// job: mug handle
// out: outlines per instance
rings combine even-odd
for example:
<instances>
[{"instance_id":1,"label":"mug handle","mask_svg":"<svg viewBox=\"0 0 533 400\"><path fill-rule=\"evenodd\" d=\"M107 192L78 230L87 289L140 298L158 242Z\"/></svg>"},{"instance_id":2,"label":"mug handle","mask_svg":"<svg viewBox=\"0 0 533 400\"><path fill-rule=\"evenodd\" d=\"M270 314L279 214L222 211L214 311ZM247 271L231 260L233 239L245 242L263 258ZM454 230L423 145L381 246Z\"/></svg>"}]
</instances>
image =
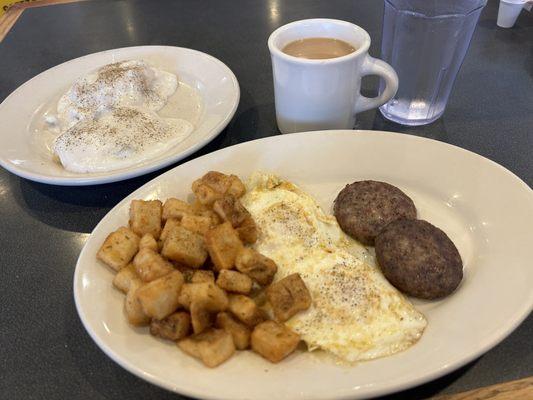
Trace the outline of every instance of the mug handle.
<instances>
[{"instance_id":1,"label":"mug handle","mask_svg":"<svg viewBox=\"0 0 533 400\"><path fill-rule=\"evenodd\" d=\"M355 104L355 113L363 112L370 109L379 107L388 101L396 94L398 87L398 77L394 69L390 65L383 61L372 57L367 54L361 70L361 77L368 75L377 75L385 80L385 89L378 97L370 98L360 95Z\"/></svg>"}]
</instances>

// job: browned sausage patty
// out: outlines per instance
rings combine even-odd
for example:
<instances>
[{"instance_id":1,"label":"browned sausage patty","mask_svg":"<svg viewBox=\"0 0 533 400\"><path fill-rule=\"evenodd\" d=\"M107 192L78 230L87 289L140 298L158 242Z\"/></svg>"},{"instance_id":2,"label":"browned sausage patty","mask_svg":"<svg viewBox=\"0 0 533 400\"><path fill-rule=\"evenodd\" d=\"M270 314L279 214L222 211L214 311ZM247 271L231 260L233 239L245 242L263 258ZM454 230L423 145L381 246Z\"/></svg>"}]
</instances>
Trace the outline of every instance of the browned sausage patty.
<instances>
[{"instance_id":1,"label":"browned sausage patty","mask_svg":"<svg viewBox=\"0 0 533 400\"><path fill-rule=\"evenodd\" d=\"M342 230L364 244L373 245L376 236L390 223L400 218L416 219L416 209L412 200L398 188L387 183L369 180L355 182L346 186L338 195L334 203L334 213Z\"/></svg>"},{"instance_id":2,"label":"browned sausage patty","mask_svg":"<svg viewBox=\"0 0 533 400\"><path fill-rule=\"evenodd\" d=\"M412 296L427 299L433 299L445 296L454 291L462 279L462 271L463 267L460 255L454 244L442 230L423 220L410 220L402 219L391 223L376 237L375 244L377 259L383 273L390 283L403 292Z\"/></svg>"}]
</instances>

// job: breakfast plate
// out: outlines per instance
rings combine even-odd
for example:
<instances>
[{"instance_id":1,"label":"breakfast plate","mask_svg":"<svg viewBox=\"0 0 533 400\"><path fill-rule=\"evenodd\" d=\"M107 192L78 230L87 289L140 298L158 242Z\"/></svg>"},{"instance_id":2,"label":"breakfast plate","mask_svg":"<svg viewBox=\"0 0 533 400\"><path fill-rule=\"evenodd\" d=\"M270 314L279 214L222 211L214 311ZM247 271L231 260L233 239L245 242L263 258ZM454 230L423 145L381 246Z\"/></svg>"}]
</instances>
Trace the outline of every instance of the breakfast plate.
<instances>
[{"instance_id":1,"label":"breakfast plate","mask_svg":"<svg viewBox=\"0 0 533 400\"><path fill-rule=\"evenodd\" d=\"M533 220L533 191L522 181L503 167L479 155L442 142L401 134L373 131L322 131L270 137L226 148L185 163L159 176L130 195L109 212L93 231L78 259L74 279L74 295L77 309L85 328L101 349L117 363L132 373L152 383L187 396L210 399L342 399L365 398L382 395L418 385L453 371L484 353L504 339L526 318L533 308L533 270L528 266L533 254L530 243ZM244 179L255 171L271 172L296 184L316 199L326 213L331 213L333 199L346 184L357 180L370 179L388 182L402 189L416 204L420 218L428 220L445 231L457 246L464 262L464 279L455 293L439 301L411 300L415 307L427 317L428 325L419 342L407 350L391 356L352 365L339 363L325 353L299 351L277 364L271 364L252 352L241 352L217 368L209 369L196 360L180 352L172 342L164 342L151 336L145 328L132 328L121 316L124 298L111 284L113 272L95 259L95 255L107 235L128 221L128 210L131 199L164 199L168 197L188 198L192 181L210 170L235 174Z\"/></svg>"},{"instance_id":2,"label":"breakfast plate","mask_svg":"<svg viewBox=\"0 0 533 400\"><path fill-rule=\"evenodd\" d=\"M0 138L0 165L11 172L27 179L57 185L88 185L106 183L127 179L151 172L177 162L205 145L219 134L227 125L233 116L239 103L240 93L238 82L232 71L218 59L198 51L184 48L167 46L140 46L109 50L74 59L47 70L20 86L0 104L0 118L3 122ZM102 66L124 60L142 60L178 76L179 85L174 96L170 98L175 105L176 116L192 124L194 130L183 141L144 161L131 166L111 171L84 173L69 172L58 162L54 160L49 141L42 128L47 114L54 110L60 96L80 77Z\"/></svg>"}]
</instances>

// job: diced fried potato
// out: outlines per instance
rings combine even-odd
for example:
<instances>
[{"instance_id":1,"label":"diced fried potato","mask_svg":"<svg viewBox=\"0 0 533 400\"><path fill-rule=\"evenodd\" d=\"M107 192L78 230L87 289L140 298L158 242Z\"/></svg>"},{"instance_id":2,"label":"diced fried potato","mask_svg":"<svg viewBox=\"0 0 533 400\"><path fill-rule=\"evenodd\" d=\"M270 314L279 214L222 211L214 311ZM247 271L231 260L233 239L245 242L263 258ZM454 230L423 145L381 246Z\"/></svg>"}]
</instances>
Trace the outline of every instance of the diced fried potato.
<instances>
[{"instance_id":1,"label":"diced fried potato","mask_svg":"<svg viewBox=\"0 0 533 400\"><path fill-rule=\"evenodd\" d=\"M210 229L212 225L212 221L210 217L206 216L201 216L197 215L187 214L182 217L181 222L181 226L193 232L203 235Z\"/></svg>"},{"instance_id":2,"label":"diced fried potato","mask_svg":"<svg viewBox=\"0 0 533 400\"><path fill-rule=\"evenodd\" d=\"M252 350L259 354L271 362L276 363L285 358L295 350L300 340L299 335L295 333L285 326L274 321L266 321L256 326L251 335L251 344Z\"/></svg>"},{"instance_id":3,"label":"diced fried potato","mask_svg":"<svg viewBox=\"0 0 533 400\"><path fill-rule=\"evenodd\" d=\"M195 181L192 188L193 192L200 203L204 205L211 206L213 203L215 201L223 196L223 194L216 191L208 185L204 183L200 180L201 181Z\"/></svg>"},{"instance_id":4,"label":"diced fried potato","mask_svg":"<svg viewBox=\"0 0 533 400\"><path fill-rule=\"evenodd\" d=\"M180 305L184 308L188 310L193 302L201 304L207 310L211 312L224 311L228 306L229 301L227 295L222 289L215 285L213 281L208 282L194 283L187 283L183 285L178 300Z\"/></svg>"},{"instance_id":5,"label":"diced fried potato","mask_svg":"<svg viewBox=\"0 0 533 400\"><path fill-rule=\"evenodd\" d=\"M271 283L275 274L277 271L277 266L275 262L269 258L250 248L242 247L236 257L235 264L237 270L247 275L262 285L267 285Z\"/></svg>"},{"instance_id":6,"label":"diced fried potato","mask_svg":"<svg viewBox=\"0 0 533 400\"><path fill-rule=\"evenodd\" d=\"M132 259L137 252L139 247L139 237L131 230L125 227L121 227L116 231L109 234L97 253L97 258L112 268L117 271L126 266Z\"/></svg>"},{"instance_id":7,"label":"diced fried potato","mask_svg":"<svg viewBox=\"0 0 533 400\"><path fill-rule=\"evenodd\" d=\"M200 235L190 231L180 226L176 226L168 232L168 234L165 240L161 254L171 260L173 260L192 268L198 268L204 263L208 255L205 246L204 238Z\"/></svg>"},{"instance_id":8,"label":"diced fried potato","mask_svg":"<svg viewBox=\"0 0 533 400\"><path fill-rule=\"evenodd\" d=\"M231 269L235 264L235 258L243 246L235 230L234 230L229 222L226 222L211 229L206 233L205 237L207 249L212 260L215 266L215 269L219 271L223 269Z\"/></svg>"},{"instance_id":9,"label":"diced fried potato","mask_svg":"<svg viewBox=\"0 0 533 400\"><path fill-rule=\"evenodd\" d=\"M251 217L250 213L246 209L241 203L238 199L230 195L226 195L222 198L216 200L213 204L213 211L224 221L230 222L233 228L240 226L244 222L247 217Z\"/></svg>"},{"instance_id":10,"label":"diced fried potato","mask_svg":"<svg viewBox=\"0 0 533 400\"><path fill-rule=\"evenodd\" d=\"M210 227L213 227L221 223L222 221L220 218L214 211L210 210L205 210L195 213L195 215L196 215L209 218L210 220Z\"/></svg>"},{"instance_id":11,"label":"diced fried potato","mask_svg":"<svg viewBox=\"0 0 533 400\"><path fill-rule=\"evenodd\" d=\"M208 328L213 325L214 316L202 303L196 302L192 302L190 306L191 321L194 333L197 334L202 332Z\"/></svg>"},{"instance_id":12,"label":"diced fried potato","mask_svg":"<svg viewBox=\"0 0 533 400\"><path fill-rule=\"evenodd\" d=\"M201 204L211 206L214 201L222 197L229 189L232 183L228 176L216 171L210 171L201 178L193 182L192 186L192 190L196 197L196 198Z\"/></svg>"},{"instance_id":13,"label":"diced fried potato","mask_svg":"<svg viewBox=\"0 0 533 400\"><path fill-rule=\"evenodd\" d=\"M143 310L149 317L161 320L174 312L177 308L179 304L178 299L183 282L183 277L180 271L174 271L162 277L145 284L138 289L136 293Z\"/></svg>"},{"instance_id":14,"label":"diced fried potato","mask_svg":"<svg viewBox=\"0 0 533 400\"><path fill-rule=\"evenodd\" d=\"M235 317L249 327L253 327L266 319L266 315L256 304L252 299L246 296L242 295L230 295L228 308Z\"/></svg>"},{"instance_id":15,"label":"diced fried potato","mask_svg":"<svg viewBox=\"0 0 533 400\"><path fill-rule=\"evenodd\" d=\"M192 283L190 289L191 303L201 303L206 310L214 312L223 311L227 309L229 301L225 292L213 282L204 282L200 283Z\"/></svg>"},{"instance_id":16,"label":"diced fried potato","mask_svg":"<svg viewBox=\"0 0 533 400\"><path fill-rule=\"evenodd\" d=\"M215 282L215 279L213 271L207 270L194 270L192 275L191 282L192 283Z\"/></svg>"},{"instance_id":17,"label":"diced fried potato","mask_svg":"<svg viewBox=\"0 0 533 400\"><path fill-rule=\"evenodd\" d=\"M190 355L201 360L205 365L212 368L219 365L231 357L235 351L235 347L231 335L223 329L210 329L199 334L193 335L178 342L178 346L181 350Z\"/></svg>"},{"instance_id":18,"label":"diced fried potato","mask_svg":"<svg viewBox=\"0 0 533 400\"><path fill-rule=\"evenodd\" d=\"M137 326L144 326L150 324L150 318L144 311L139 300L137 295L137 291L142 285L141 280L137 281L133 281L125 298L125 306L124 308L128 322L132 325Z\"/></svg>"},{"instance_id":19,"label":"diced fried potato","mask_svg":"<svg viewBox=\"0 0 533 400\"><path fill-rule=\"evenodd\" d=\"M249 347L250 341L250 337L251 333L249 329L243 324L232 317L228 312L222 312L217 314L216 321L216 326L225 330L231 334L235 347L239 350L243 350Z\"/></svg>"},{"instance_id":20,"label":"diced fried potato","mask_svg":"<svg viewBox=\"0 0 533 400\"><path fill-rule=\"evenodd\" d=\"M138 275L143 282L149 282L166 275L174 270L172 264L164 259L160 254L149 248L141 248L134 258L133 260L133 264Z\"/></svg>"},{"instance_id":21,"label":"diced fried potato","mask_svg":"<svg viewBox=\"0 0 533 400\"><path fill-rule=\"evenodd\" d=\"M190 317L188 313L181 311L172 314L162 320L153 319L150 324L150 333L155 336L175 341L184 338L189 334L190 328Z\"/></svg>"},{"instance_id":22,"label":"diced fried potato","mask_svg":"<svg viewBox=\"0 0 533 400\"><path fill-rule=\"evenodd\" d=\"M230 292L245 294L249 293L252 287L252 280L246 275L236 271L228 270L221 270L217 278L216 283L219 287Z\"/></svg>"},{"instance_id":23,"label":"diced fried potato","mask_svg":"<svg viewBox=\"0 0 533 400\"><path fill-rule=\"evenodd\" d=\"M294 273L270 285L267 290L267 298L272 307L275 316L278 321L282 322L286 321L300 311L304 311L310 307L312 301L311 296L304 282L298 273Z\"/></svg>"},{"instance_id":24,"label":"diced fried potato","mask_svg":"<svg viewBox=\"0 0 533 400\"><path fill-rule=\"evenodd\" d=\"M141 237L146 233L150 233L155 239L159 238L161 231L162 203L158 200L145 201L141 200L133 200L130 205L130 218L129 222L131 230Z\"/></svg>"},{"instance_id":25,"label":"diced fried potato","mask_svg":"<svg viewBox=\"0 0 533 400\"><path fill-rule=\"evenodd\" d=\"M113 285L118 289L124 293L128 293L130 287L134 284L140 285L141 281L135 270L134 264L130 263L119 271L117 273L114 277L113 281Z\"/></svg>"},{"instance_id":26,"label":"diced fried potato","mask_svg":"<svg viewBox=\"0 0 533 400\"><path fill-rule=\"evenodd\" d=\"M139 249L146 248L150 249L156 252L160 251L159 250L158 244L152 234L148 233L144 235L143 235L139 243Z\"/></svg>"},{"instance_id":27,"label":"diced fried potato","mask_svg":"<svg viewBox=\"0 0 533 400\"><path fill-rule=\"evenodd\" d=\"M187 310L190 310L190 306L192 301L193 284L189 283L184 283L179 294L178 298L178 302L180 306Z\"/></svg>"},{"instance_id":28,"label":"diced fried potato","mask_svg":"<svg viewBox=\"0 0 533 400\"><path fill-rule=\"evenodd\" d=\"M180 221L178 219L174 218L169 218L165 223L160 236L160 241L164 243L170 231L175 228L175 227L180 225Z\"/></svg>"},{"instance_id":29,"label":"diced fried potato","mask_svg":"<svg viewBox=\"0 0 533 400\"><path fill-rule=\"evenodd\" d=\"M181 200L174 198L168 198L165 202L163 206L162 213L162 220L165 221L169 219L174 218L178 220L181 220L183 216L188 214L192 214L193 212L191 205Z\"/></svg>"},{"instance_id":30,"label":"diced fried potato","mask_svg":"<svg viewBox=\"0 0 533 400\"><path fill-rule=\"evenodd\" d=\"M201 179L202 182L208 185L213 189L219 193L225 194L229 188L231 184L230 180L228 175L222 173L217 171L210 171L204 175Z\"/></svg>"},{"instance_id":31,"label":"diced fried potato","mask_svg":"<svg viewBox=\"0 0 533 400\"><path fill-rule=\"evenodd\" d=\"M193 214L198 215L202 215L203 212L207 211L211 211L210 207L201 203L198 199L199 198L195 198L193 202L191 204L190 203Z\"/></svg>"},{"instance_id":32,"label":"diced fried potato","mask_svg":"<svg viewBox=\"0 0 533 400\"><path fill-rule=\"evenodd\" d=\"M226 194L231 195L237 198L241 197L245 194L246 190L245 186L241 180L240 179L240 178L235 175L230 175L228 179L229 183L229 186L226 192Z\"/></svg>"},{"instance_id":33,"label":"diced fried potato","mask_svg":"<svg viewBox=\"0 0 533 400\"><path fill-rule=\"evenodd\" d=\"M256 242L258 237L258 232L257 227L251 215L246 217L239 227L235 228L242 242L248 244L252 244Z\"/></svg>"}]
</instances>

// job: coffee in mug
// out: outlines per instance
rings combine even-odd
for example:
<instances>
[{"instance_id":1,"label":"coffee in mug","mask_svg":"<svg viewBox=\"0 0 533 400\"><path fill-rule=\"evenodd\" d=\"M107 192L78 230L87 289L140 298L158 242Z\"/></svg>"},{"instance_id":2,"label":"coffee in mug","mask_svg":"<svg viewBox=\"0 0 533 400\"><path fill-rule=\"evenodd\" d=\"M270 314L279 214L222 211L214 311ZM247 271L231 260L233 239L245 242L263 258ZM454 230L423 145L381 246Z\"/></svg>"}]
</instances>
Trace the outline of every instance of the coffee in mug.
<instances>
[{"instance_id":1,"label":"coffee in mug","mask_svg":"<svg viewBox=\"0 0 533 400\"><path fill-rule=\"evenodd\" d=\"M356 50L354 46L342 40L324 37L317 37L315 38L310 38L295 40L286 45L282 50L284 53L296 57L310 59L322 59L337 58L352 53Z\"/></svg>"},{"instance_id":2,"label":"coffee in mug","mask_svg":"<svg viewBox=\"0 0 533 400\"><path fill-rule=\"evenodd\" d=\"M268 45L271 55L273 72L276 116L278 126L281 133L334 129L354 129L356 113L381 106L392 98L396 92L398 85L398 76L388 64L369 55L370 37L364 29L349 22L330 19L310 19L290 23L275 30L269 38ZM368 98L360 93L361 78L367 75L379 75L384 81L384 89L378 97ZM337 47L349 46L354 49L337 52L332 50L333 44ZM295 56L290 54L291 49L296 51ZM326 48L325 54L319 49Z\"/></svg>"}]
</instances>

